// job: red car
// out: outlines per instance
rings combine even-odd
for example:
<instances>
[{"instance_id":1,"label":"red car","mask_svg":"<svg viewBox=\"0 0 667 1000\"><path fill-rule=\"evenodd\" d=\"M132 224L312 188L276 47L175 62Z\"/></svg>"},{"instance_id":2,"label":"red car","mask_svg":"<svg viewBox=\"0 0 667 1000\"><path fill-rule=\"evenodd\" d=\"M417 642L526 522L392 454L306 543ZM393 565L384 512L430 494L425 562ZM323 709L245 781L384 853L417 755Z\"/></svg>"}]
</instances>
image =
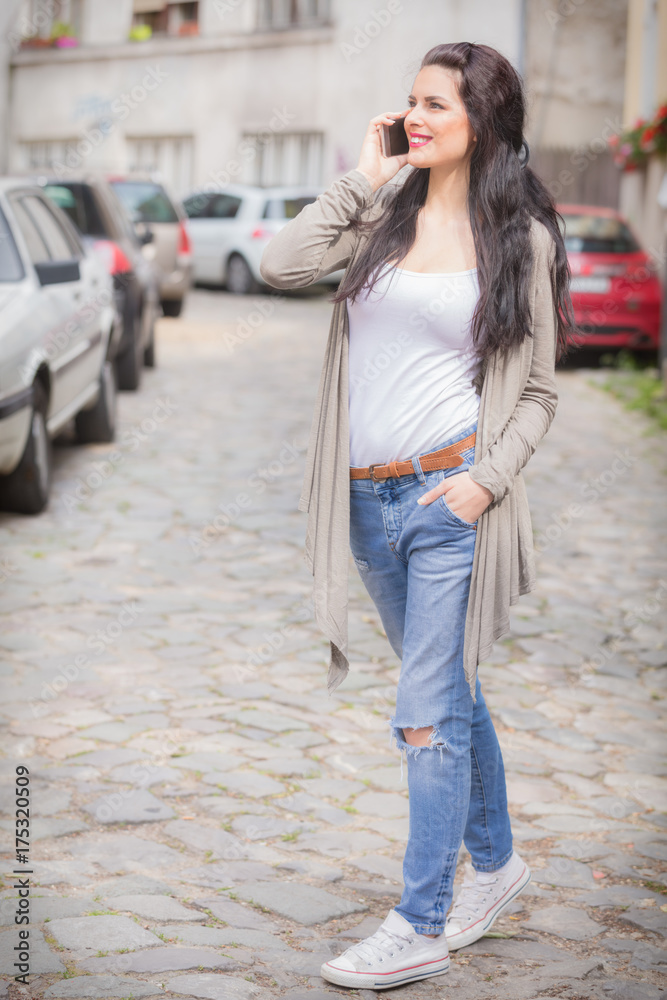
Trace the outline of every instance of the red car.
<instances>
[{"instance_id":1,"label":"red car","mask_svg":"<svg viewBox=\"0 0 667 1000\"><path fill-rule=\"evenodd\" d=\"M565 222L564 238L572 275L570 290L576 321L580 331L572 340L581 347L626 348L633 350L657 350L660 337L662 289L656 269L647 253L643 251L625 219L615 210L601 207L564 204L557 207Z\"/></svg>"}]
</instances>

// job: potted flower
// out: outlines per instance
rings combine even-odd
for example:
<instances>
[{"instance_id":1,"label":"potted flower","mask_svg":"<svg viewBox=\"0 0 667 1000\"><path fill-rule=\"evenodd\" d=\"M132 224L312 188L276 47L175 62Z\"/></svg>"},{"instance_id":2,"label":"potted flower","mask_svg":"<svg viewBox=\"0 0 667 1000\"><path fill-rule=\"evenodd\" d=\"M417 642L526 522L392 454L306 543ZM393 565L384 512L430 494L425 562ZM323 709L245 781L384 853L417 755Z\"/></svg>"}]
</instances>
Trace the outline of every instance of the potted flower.
<instances>
[{"instance_id":1,"label":"potted flower","mask_svg":"<svg viewBox=\"0 0 667 1000\"><path fill-rule=\"evenodd\" d=\"M72 26L63 22L55 22L52 29L51 34L52 44L58 48L70 48L78 46L78 40Z\"/></svg>"},{"instance_id":2,"label":"potted flower","mask_svg":"<svg viewBox=\"0 0 667 1000\"><path fill-rule=\"evenodd\" d=\"M35 35L25 37L21 41L20 49L37 49L50 48L53 44L51 38L46 38Z\"/></svg>"},{"instance_id":3,"label":"potted flower","mask_svg":"<svg viewBox=\"0 0 667 1000\"><path fill-rule=\"evenodd\" d=\"M659 107L651 120L639 118L635 121L632 127L619 134L612 135L608 140L616 165L626 172L634 170L645 165L652 154L657 154L663 156L667 153L667 102Z\"/></svg>"},{"instance_id":4,"label":"potted flower","mask_svg":"<svg viewBox=\"0 0 667 1000\"><path fill-rule=\"evenodd\" d=\"M136 41L140 42L149 40L152 36L152 29L150 25L146 24L138 24L140 25L135 25L131 28L128 36L130 41Z\"/></svg>"}]
</instances>

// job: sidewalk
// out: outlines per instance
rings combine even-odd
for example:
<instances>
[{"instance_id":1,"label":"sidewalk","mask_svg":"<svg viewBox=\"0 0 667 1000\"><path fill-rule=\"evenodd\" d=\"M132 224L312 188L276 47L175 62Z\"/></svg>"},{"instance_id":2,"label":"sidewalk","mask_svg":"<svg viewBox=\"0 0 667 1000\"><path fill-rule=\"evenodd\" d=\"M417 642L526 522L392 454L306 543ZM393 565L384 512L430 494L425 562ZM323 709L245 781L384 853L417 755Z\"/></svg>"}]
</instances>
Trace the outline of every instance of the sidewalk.
<instances>
[{"instance_id":1,"label":"sidewalk","mask_svg":"<svg viewBox=\"0 0 667 1000\"><path fill-rule=\"evenodd\" d=\"M7 847L0 910L0 998L202 998L319 1000L351 994L319 979L320 962L376 928L400 895L402 855L407 834L407 788L387 728L399 668L357 574L352 570L350 628L354 670L332 698L325 693L326 647L310 613L310 578L302 558L305 517L295 510L330 306L323 300L282 298L252 336L234 344L238 313L250 314L254 301L196 292L187 320L161 322L158 369L147 373L142 393L121 395L122 428L116 445L56 449L56 482L50 509L35 519L2 515L0 668L3 696L2 826ZM538 589L513 609L513 630L479 671L504 752L516 847L534 871L532 883L482 940L453 955L449 975L391 992L408 999L535 1000L539 997L653 1000L664 995L667 867L663 706L667 673L666 440L590 383L587 371L561 373L557 419L525 472L538 549ZM13 844L16 766L30 771L31 833L30 987L12 983L18 936Z\"/></svg>"}]
</instances>

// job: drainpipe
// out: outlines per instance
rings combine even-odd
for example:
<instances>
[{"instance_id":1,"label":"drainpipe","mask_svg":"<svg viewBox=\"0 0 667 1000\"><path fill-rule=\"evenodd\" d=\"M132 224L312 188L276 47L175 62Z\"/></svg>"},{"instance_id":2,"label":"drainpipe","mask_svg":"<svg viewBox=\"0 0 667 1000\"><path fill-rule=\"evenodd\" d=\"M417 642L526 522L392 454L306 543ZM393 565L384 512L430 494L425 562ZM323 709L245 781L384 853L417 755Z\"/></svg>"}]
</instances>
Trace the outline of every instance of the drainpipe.
<instances>
[{"instance_id":1,"label":"drainpipe","mask_svg":"<svg viewBox=\"0 0 667 1000\"><path fill-rule=\"evenodd\" d=\"M519 0L519 10L518 15L519 19L518 32L517 71L523 78L527 67L525 66L527 18L527 0Z\"/></svg>"},{"instance_id":2,"label":"drainpipe","mask_svg":"<svg viewBox=\"0 0 667 1000\"><path fill-rule=\"evenodd\" d=\"M20 6L20 0L4 0L0 10L0 173L6 173L8 168L8 150L11 61L16 43L16 35L13 30L17 25Z\"/></svg>"}]
</instances>

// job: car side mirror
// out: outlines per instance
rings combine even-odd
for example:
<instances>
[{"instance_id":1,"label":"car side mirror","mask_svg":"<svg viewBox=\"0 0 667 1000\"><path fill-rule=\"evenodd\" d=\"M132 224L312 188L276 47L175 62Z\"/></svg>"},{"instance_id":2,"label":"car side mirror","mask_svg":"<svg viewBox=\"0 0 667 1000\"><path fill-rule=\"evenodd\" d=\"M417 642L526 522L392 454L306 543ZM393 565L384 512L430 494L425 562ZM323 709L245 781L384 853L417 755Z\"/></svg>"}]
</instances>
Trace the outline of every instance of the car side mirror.
<instances>
[{"instance_id":1,"label":"car side mirror","mask_svg":"<svg viewBox=\"0 0 667 1000\"><path fill-rule=\"evenodd\" d=\"M146 223L140 223L135 225L135 231L140 244L143 246L147 245L153 242L155 237L153 230Z\"/></svg>"},{"instance_id":2,"label":"car side mirror","mask_svg":"<svg viewBox=\"0 0 667 1000\"><path fill-rule=\"evenodd\" d=\"M78 260L75 259L66 261L50 261L38 263L34 265L37 276L41 286L79 281L80 279L80 268Z\"/></svg>"}]
</instances>

